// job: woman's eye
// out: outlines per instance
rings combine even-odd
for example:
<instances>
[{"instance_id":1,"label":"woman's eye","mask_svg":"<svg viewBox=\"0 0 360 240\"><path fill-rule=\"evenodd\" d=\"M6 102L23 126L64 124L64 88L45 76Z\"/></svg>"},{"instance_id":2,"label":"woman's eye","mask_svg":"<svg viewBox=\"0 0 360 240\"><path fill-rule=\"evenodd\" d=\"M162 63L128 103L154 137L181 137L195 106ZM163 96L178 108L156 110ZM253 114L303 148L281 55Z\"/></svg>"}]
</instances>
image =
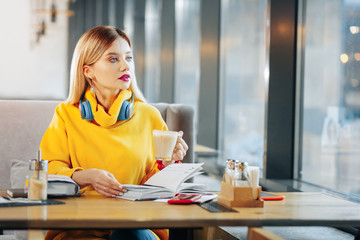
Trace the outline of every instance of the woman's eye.
<instances>
[{"instance_id":1,"label":"woman's eye","mask_svg":"<svg viewBox=\"0 0 360 240\"><path fill-rule=\"evenodd\" d=\"M113 63L117 62L119 60L115 57L111 58L108 60Z\"/></svg>"},{"instance_id":2,"label":"woman's eye","mask_svg":"<svg viewBox=\"0 0 360 240\"><path fill-rule=\"evenodd\" d=\"M129 62L133 60L133 57L132 56L128 56L126 59L128 60L126 61L130 61Z\"/></svg>"}]
</instances>

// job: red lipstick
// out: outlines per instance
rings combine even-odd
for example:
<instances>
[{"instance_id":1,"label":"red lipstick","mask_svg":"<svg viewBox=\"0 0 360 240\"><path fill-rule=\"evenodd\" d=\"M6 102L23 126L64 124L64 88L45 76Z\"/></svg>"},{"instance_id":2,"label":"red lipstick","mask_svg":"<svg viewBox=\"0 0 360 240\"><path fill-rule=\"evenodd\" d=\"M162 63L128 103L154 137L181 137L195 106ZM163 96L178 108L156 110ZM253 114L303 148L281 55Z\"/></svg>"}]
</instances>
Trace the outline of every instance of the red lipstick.
<instances>
[{"instance_id":1,"label":"red lipstick","mask_svg":"<svg viewBox=\"0 0 360 240\"><path fill-rule=\"evenodd\" d=\"M122 81L127 82L130 80L130 75L126 74L123 75L118 79Z\"/></svg>"}]
</instances>

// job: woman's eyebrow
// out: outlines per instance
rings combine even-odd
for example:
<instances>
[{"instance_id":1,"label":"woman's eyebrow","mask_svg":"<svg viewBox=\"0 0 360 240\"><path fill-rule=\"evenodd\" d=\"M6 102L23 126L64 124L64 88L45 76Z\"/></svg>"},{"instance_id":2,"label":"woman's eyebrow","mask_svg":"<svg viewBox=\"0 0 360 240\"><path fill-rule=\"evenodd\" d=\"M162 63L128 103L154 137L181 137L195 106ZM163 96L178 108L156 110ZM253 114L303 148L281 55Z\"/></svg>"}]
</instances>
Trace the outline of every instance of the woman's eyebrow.
<instances>
[{"instance_id":1,"label":"woman's eyebrow","mask_svg":"<svg viewBox=\"0 0 360 240\"><path fill-rule=\"evenodd\" d=\"M113 55L121 55L119 53L115 52L110 52L108 53L104 56ZM124 54L132 54L132 51L128 51Z\"/></svg>"},{"instance_id":2,"label":"woman's eyebrow","mask_svg":"<svg viewBox=\"0 0 360 240\"><path fill-rule=\"evenodd\" d=\"M108 53L104 56L113 55L120 55L118 53L114 52L110 52Z\"/></svg>"}]
</instances>

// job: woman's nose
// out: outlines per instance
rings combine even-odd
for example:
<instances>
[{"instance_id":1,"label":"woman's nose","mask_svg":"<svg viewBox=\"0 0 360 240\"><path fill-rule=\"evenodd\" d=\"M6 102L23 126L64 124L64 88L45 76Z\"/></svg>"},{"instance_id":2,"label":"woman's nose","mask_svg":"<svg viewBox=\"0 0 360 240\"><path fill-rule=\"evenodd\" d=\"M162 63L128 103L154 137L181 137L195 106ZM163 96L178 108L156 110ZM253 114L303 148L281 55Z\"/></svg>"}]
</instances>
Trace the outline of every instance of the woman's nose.
<instances>
[{"instance_id":1,"label":"woman's nose","mask_svg":"<svg viewBox=\"0 0 360 240\"><path fill-rule=\"evenodd\" d=\"M120 61L120 69L121 71L125 71L129 70L129 63L128 63L124 60L122 61Z\"/></svg>"}]
</instances>

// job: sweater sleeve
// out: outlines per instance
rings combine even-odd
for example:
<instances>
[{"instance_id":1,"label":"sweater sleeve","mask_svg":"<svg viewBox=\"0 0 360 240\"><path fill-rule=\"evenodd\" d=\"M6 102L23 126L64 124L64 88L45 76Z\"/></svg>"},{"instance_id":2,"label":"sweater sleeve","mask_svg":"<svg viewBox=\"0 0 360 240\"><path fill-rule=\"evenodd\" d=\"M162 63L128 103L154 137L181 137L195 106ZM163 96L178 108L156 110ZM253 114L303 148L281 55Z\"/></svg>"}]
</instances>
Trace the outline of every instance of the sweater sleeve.
<instances>
[{"instance_id":1,"label":"sweater sleeve","mask_svg":"<svg viewBox=\"0 0 360 240\"><path fill-rule=\"evenodd\" d=\"M50 174L65 175L71 177L75 171L84 169L80 168L73 168L71 164L69 150L68 139L67 135L66 126L62 115L61 104L56 109L52 120L41 141L40 146L42 150L42 155L44 159L49 161L48 169L48 173Z\"/></svg>"}]
</instances>

